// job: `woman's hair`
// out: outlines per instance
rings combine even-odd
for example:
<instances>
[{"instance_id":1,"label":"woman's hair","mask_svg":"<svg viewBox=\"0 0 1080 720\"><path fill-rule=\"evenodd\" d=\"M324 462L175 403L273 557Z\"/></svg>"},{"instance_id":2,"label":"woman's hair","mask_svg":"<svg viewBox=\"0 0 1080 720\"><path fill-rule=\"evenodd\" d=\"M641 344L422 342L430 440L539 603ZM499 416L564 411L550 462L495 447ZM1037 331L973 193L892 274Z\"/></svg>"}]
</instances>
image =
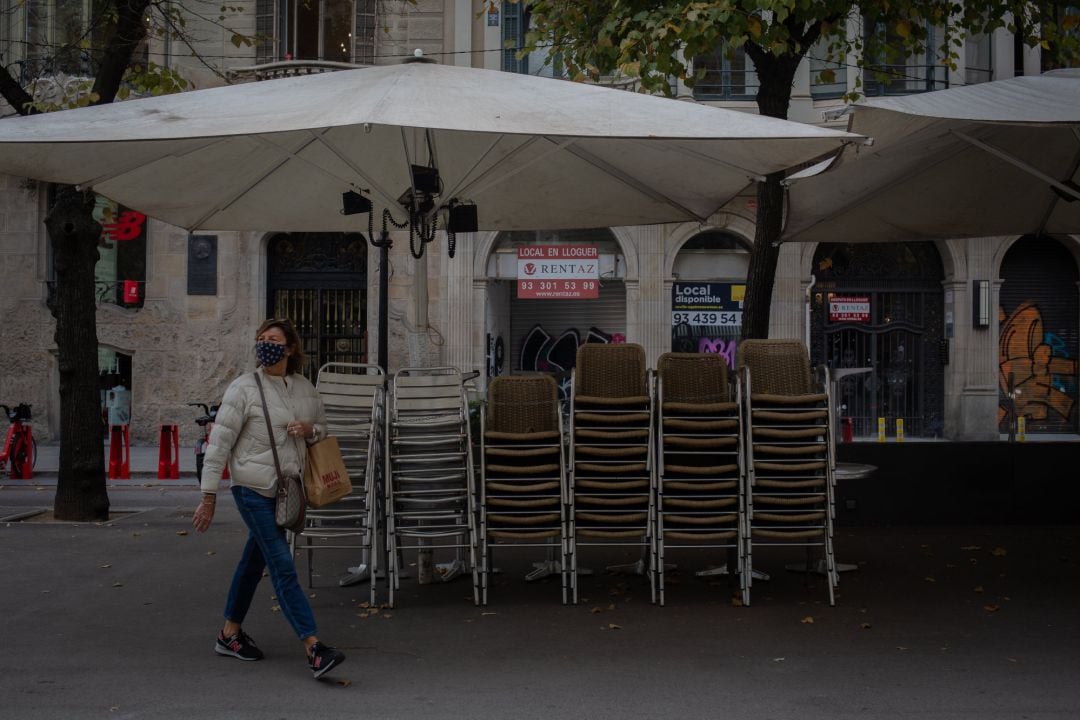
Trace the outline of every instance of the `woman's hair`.
<instances>
[{"instance_id":1,"label":"woman's hair","mask_svg":"<svg viewBox=\"0 0 1080 720\"><path fill-rule=\"evenodd\" d=\"M287 347L291 353L287 359L286 374L302 373L306 360L300 338L291 321L286 318L272 318L264 321L256 331L256 339L269 329L275 327L281 330L285 337Z\"/></svg>"}]
</instances>

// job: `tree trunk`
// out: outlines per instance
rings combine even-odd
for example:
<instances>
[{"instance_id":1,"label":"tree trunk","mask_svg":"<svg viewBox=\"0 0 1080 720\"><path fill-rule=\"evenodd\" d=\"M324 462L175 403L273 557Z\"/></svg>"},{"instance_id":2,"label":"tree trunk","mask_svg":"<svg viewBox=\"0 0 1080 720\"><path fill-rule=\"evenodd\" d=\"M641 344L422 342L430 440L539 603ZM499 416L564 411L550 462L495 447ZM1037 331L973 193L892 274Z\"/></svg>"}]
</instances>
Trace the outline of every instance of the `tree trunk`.
<instances>
[{"instance_id":1,"label":"tree trunk","mask_svg":"<svg viewBox=\"0 0 1080 720\"><path fill-rule=\"evenodd\" d=\"M61 399L59 476L54 504L54 514L57 519L75 521L102 521L108 519L109 501L106 488L97 350L95 266L99 256L97 246L102 227L92 218L95 198L92 192L80 192L69 186L58 186L55 204L44 221L51 241L56 281L50 288L48 306L56 322L55 338L59 364L59 391Z\"/></svg>"},{"instance_id":2,"label":"tree trunk","mask_svg":"<svg viewBox=\"0 0 1080 720\"><path fill-rule=\"evenodd\" d=\"M784 172L767 175L765 182L758 183L755 240L751 251L743 309L741 338L768 338L772 296L779 253L779 242L783 226L785 195L783 186ZM746 50L756 65L760 83L757 100L761 115L787 119L794 74L801 57L787 56L776 57L747 42Z\"/></svg>"},{"instance_id":3,"label":"tree trunk","mask_svg":"<svg viewBox=\"0 0 1080 720\"><path fill-rule=\"evenodd\" d=\"M767 339L769 332L771 302L778 262L780 238L784 208L784 188L781 183L785 173L774 173L766 177L766 181L757 185L757 212L754 244L750 256L743 310L741 338Z\"/></svg>"}]
</instances>

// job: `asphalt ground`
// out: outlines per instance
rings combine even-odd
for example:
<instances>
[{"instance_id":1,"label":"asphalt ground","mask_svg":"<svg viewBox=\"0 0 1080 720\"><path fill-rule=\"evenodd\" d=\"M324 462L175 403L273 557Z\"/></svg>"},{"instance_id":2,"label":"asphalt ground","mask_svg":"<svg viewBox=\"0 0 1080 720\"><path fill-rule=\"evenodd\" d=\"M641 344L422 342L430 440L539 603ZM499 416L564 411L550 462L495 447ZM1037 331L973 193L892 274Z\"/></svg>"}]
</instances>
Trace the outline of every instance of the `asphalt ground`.
<instances>
[{"instance_id":1,"label":"asphalt ground","mask_svg":"<svg viewBox=\"0 0 1080 720\"><path fill-rule=\"evenodd\" d=\"M146 480L109 488L115 519L103 524L55 523L45 512L24 520L0 520L0 718L28 718L702 718L1077 718L1080 707L1080 526L838 528L837 555L859 569L842 574L836 605L830 608L822 579L782 569L803 557L798 549L757 551L755 566L772 573L769 582L755 582L751 607L737 607L728 577L697 578L694 571L721 559L702 550L673 553L666 607L653 606L644 578L605 573L604 566L636 559L633 553L615 549L582 549L581 563L599 571L581 579L581 604L563 607L557 577L526 584L523 577L542 553L536 549L504 550L486 608L473 606L469 579L419 586L414 578L403 580L394 609L365 607L367 586L337 587L337 573L357 560L339 549L318 553L311 599L322 638L347 652L348 661L322 681L315 681L265 579L245 625L267 656L254 664L216 656L212 650L229 581L247 532L227 496L223 496L214 525L204 536L190 530L190 513L198 499L193 481L162 483ZM54 479L43 476L32 482L0 484L0 519L50 508Z\"/></svg>"}]
</instances>

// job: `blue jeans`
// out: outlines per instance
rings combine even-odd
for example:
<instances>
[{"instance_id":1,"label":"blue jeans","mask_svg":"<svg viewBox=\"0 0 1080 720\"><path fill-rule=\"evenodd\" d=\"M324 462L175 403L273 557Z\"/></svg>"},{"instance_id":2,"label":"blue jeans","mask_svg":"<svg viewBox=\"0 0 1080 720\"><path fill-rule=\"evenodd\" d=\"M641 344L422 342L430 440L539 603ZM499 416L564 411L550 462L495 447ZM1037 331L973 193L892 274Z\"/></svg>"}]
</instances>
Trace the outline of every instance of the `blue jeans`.
<instances>
[{"instance_id":1,"label":"blue jeans","mask_svg":"<svg viewBox=\"0 0 1080 720\"><path fill-rule=\"evenodd\" d=\"M249 529L250 533L232 581L225 608L225 619L242 625L264 571L267 567L281 611L301 641L316 634L316 625L309 602L299 583L293 558L284 530L276 526L274 515L275 500L261 495L249 488L233 485L232 492L241 516Z\"/></svg>"}]
</instances>

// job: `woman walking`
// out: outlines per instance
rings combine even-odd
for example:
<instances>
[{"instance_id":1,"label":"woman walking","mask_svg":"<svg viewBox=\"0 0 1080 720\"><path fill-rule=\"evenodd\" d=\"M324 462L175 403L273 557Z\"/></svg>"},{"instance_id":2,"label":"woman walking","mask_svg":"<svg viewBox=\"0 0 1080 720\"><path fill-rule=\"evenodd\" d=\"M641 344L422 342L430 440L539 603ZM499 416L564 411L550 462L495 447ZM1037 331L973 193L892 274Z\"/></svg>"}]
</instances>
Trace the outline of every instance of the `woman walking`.
<instances>
[{"instance_id":1,"label":"woman walking","mask_svg":"<svg viewBox=\"0 0 1080 720\"><path fill-rule=\"evenodd\" d=\"M215 644L215 653L248 661L262 660L263 653L241 628L264 570L268 570L281 611L304 646L311 672L317 679L344 661L344 654L319 642L311 606L299 583L292 554L284 530L276 526L274 512L278 475L271 442L275 443L283 476L302 474L306 458L306 443L313 443L326 436L325 410L317 391L301 373L304 361L301 342L290 320L270 319L261 324L256 334L257 369L234 380L225 392L207 447L201 481L202 498L193 516L193 527L199 532L205 532L213 520L219 484L227 462L232 480L231 492L250 533L232 580L225 607L224 624ZM269 435L263 408L264 397L274 436Z\"/></svg>"}]
</instances>

